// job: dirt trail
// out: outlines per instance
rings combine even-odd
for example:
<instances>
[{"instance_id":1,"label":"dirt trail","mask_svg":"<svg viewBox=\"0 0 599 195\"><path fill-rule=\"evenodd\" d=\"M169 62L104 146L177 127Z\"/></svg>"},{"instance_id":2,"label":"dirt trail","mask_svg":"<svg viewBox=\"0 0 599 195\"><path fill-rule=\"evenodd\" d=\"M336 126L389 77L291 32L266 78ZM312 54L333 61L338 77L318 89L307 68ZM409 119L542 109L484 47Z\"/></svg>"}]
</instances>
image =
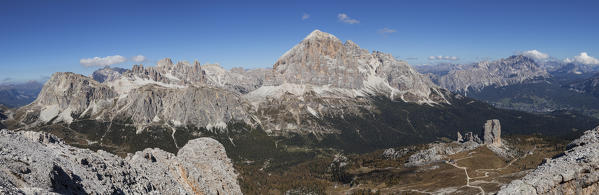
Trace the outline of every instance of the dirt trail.
<instances>
[{"instance_id":1,"label":"dirt trail","mask_svg":"<svg viewBox=\"0 0 599 195\"><path fill-rule=\"evenodd\" d=\"M476 188L480 190L483 195L486 194L483 188L479 186L474 185L470 185L470 180L473 179L477 179L488 178L489 176L489 172L493 172L491 171L497 172L501 170L505 169L509 167L515 162L520 159L526 158L529 154L533 153L536 149L536 146L524 155L523 156L512 159L506 166L498 168L492 169L477 169L473 171L478 172L484 172L484 176L474 177L470 177L467 170L467 167L462 167L457 165L458 161L466 159L473 158L472 154L475 154L473 153L469 153L470 156L453 160L449 160L445 161L445 163L457 168L460 169L464 170L466 177L466 187ZM478 181L476 182L489 183L496 183L498 182L488 181Z\"/></svg>"},{"instance_id":2,"label":"dirt trail","mask_svg":"<svg viewBox=\"0 0 599 195\"><path fill-rule=\"evenodd\" d=\"M448 162L450 161L446 161L444 162L455 167L459 169L463 169L465 173L466 177L466 187L476 188L480 190L483 195L486 194L483 188L479 186L476 186L470 185L470 179L473 179L471 178L470 178L467 171L467 167L462 167L457 165L457 161L460 160L466 159L468 158L472 158L472 156L464 158L463 158L456 160L452 163Z\"/></svg>"}]
</instances>

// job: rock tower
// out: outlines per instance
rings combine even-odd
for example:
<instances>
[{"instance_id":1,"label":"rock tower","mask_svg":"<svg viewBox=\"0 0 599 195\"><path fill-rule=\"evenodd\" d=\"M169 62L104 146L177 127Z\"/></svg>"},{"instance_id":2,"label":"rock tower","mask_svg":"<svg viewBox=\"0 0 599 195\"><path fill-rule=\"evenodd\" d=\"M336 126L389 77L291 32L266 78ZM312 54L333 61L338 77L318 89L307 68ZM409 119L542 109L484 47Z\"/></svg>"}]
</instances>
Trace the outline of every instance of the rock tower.
<instances>
[{"instance_id":1,"label":"rock tower","mask_svg":"<svg viewBox=\"0 0 599 195\"><path fill-rule=\"evenodd\" d=\"M484 125L484 132L483 136L484 140L484 144L492 145L498 147L502 146L501 135L501 128L500 123L498 119L493 119L491 120L487 120L485 124Z\"/></svg>"}]
</instances>

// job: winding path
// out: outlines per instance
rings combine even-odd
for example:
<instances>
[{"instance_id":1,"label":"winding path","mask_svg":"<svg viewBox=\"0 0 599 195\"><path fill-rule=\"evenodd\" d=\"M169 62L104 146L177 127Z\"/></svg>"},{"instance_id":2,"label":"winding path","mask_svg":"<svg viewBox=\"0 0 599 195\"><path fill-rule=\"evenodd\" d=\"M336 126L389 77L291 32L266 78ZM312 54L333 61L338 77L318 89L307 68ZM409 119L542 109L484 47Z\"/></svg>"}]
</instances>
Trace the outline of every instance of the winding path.
<instances>
[{"instance_id":1,"label":"winding path","mask_svg":"<svg viewBox=\"0 0 599 195\"><path fill-rule=\"evenodd\" d=\"M470 179L473 179L471 178L470 178L467 171L467 167L462 167L457 165L457 161L469 158L472 158L472 156L468 157L467 157L459 159L454 160L454 163L450 163L449 161L445 161L445 163L453 166L459 169L463 169L465 173L466 177L466 184L465 186L473 188L476 188L480 190L483 195L486 194L483 188L479 186L476 186L470 185Z\"/></svg>"},{"instance_id":2,"label":"winding path","mask_svg":"<svg viewBox=\"0 0 599 195\"><path fill-rule=\"evenodd\" d=\"M520 159L523 159L536 150L536 147L532 149L524 155L520 157L515 158L509 162L506 166L498 168L492 169L477 169L473 171L478 172L484 172L484 176L474 177L470 177L467 171L467 167L462 167L457 165L458 161L470 158L473 158L473 156L470 156L453 160L451 163L450 160L445 161L445 163L450 165L459 169L463 169L465 173L466 177L466 184L465 186L479 189L483 195L486 194L483 188L479 186L474 185L470 185L470 180L473 179L478 179L487 178L490 176L488 175L490 171L499 171L505 169L509 167L515 162ZM493 182L489 182L485 181L487 183L491 183Z\"/></svg>"}]
</instances>

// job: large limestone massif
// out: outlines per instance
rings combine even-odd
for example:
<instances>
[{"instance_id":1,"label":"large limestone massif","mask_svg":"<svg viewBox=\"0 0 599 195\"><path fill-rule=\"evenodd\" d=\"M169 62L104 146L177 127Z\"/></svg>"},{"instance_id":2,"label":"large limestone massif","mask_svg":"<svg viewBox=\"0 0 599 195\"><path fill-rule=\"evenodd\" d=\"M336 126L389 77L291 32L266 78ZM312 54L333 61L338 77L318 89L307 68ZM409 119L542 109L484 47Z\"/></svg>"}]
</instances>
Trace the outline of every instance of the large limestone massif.
<instances>
[{"instance_id":1,"label":"large limestone massif","mask_svg":"<svg viewBox=\"0 0 599 195\"><path fill-rule=\"evenodd\" d=\"M160 126L168 128L187 127L221 130L226 128L227 124L240 122L252 125L261 125L265 131L272 134L304 133L337 133L341 131L318 125L317 120L324 117L339 117L360 115L372 111L370 96L385 96L393 100L432 105L448 104L446 97L448 92L438 87L427 77L417 72L405 62L397 60L392 55L379 52L369 52L351 41L342 42L333 35L316 30L280 58L271 69L263 68L248 70L237 68L227 70L215 64L200 65L196 60L193 64L184 61L175 63L169 58L158 61L156 66L134 65L131 70L104 68L95 72L92 78L72 73L56 73L45 85L37 99L31 104L16 111L12 128L28 127L53 123L71 123L75 120L91 119L106 122L117 120L126 121L137 128L138 133L152 126Z\"/></svg>"},{"instance_id":2,"label":"large limestone massif","mask_svg":"<svg viewBox=\"0 0 599 195\"><path fill-rule=\"evenodd\" d=\"M237 176L223 146L215 140L208 138L200 138L189 141L176 155L157 149L146 149L124 158L119 157L101 150L94 152L88 149L80 149L66 145L58 138L50 134L41 132L0 130L0 190L1 194L49 194L53 193L66 194L221 194L241 194L240 188L237 182Z\"/></svg>"},{"instance_id":3,"label":"large limestone massif","mask_svg":"<svg viewBox=\"0 0 599 195\"><path fill-rule=\"evenodd\" d=\"M273 67L274 85L289 83L301 85L307 84L334 88L349 89L356 89L360 92L385 94L393 99L400 99L408 102L433 103L445 102L444 96L432 82L429 78L417 72L405 62L397 60L391 55L376 51L371 53L349 40L344 43L336 37L330 34L315 30L297 45L280 57Z\"/></svg>"}]
</instances>

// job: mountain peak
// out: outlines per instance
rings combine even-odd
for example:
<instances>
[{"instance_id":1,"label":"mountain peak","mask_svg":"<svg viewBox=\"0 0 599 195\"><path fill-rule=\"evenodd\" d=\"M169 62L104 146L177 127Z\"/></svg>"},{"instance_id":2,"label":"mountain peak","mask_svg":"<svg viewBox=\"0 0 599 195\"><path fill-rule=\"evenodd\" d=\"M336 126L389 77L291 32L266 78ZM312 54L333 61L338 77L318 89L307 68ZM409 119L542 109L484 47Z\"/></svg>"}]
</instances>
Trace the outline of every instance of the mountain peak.
<instances>
[{"instance_id":1,"label":"mountain peak","mask_svg":"<svg viewBox=\"0 0 599 195\"><path fill-rule=\"evenodd\" d=\"M157 64L158 67L165 66L172 66L173 64L172 60L169 58L165 58L163 59L158 61Z\"/></svg>"},{"instance_id":2,"label":"mountain peak","mask_svg":"<svg viewBox=\"0 0 599 195\"><path fill-rule=\"evenodd\" d=\"M535 61L531 58L527 56L523 55L513 55L507 58L508 59L520 61L529 61L533 62Z\"/></svg>"},{"instance_id":3,"label":"mountain peak","mask_svg":"<svg viewBox=\"0 0 599 195\"><path fill-rule=\"evenodd\" d=\"M331 34L325 32L319 31L321 30L316 29L303 39L306 40L315 40L328 39L332 39L339 40L338 38Z\"/></svg>"}]
</instances>

